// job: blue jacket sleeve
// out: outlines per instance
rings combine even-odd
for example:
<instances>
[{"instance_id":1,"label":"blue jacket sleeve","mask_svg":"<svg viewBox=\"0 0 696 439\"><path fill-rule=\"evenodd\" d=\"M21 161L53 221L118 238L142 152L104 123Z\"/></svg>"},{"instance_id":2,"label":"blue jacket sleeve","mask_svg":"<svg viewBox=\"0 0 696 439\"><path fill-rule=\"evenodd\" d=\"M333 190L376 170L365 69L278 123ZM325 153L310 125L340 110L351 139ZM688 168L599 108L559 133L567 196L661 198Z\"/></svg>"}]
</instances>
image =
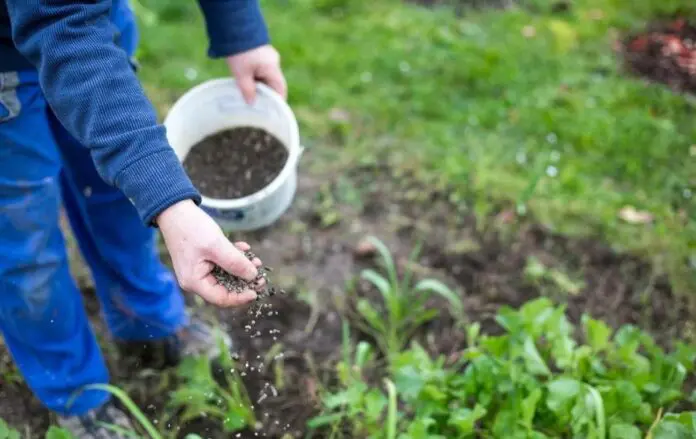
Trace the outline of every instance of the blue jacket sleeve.
<instances>
[{"instance_id":1,"label":"blue jacket sleeve","mask_svg":"<svg viewBox=\"0 0 696 439\"><path fill-rule=\"evenodd\" d=\"M259 0L198 0L205 19L210 44L208 54L211 58L217 58L231 56L269 43L270 40L267 27L260 7Z\"/></svg>"},{"instance_id":2,"label":"blue jacket sleeve","mask_svg":"<svg viewBox=\"0 0 696 439\"><path fill-rule=\"evenodd\" d=\"M200 204L200 195L192 184L167 140L164 127L158 123L156 114L130 65L126 54L114 42L115 30L108 19L112 0L69 1L61 0L7 0L7 6L11 22L13 39L17 49L38 69L41 86L47 101L61 123L81 144L89 148L98 172L107 183L120 189L135 206L144 222L149 225L160 212L175 202L189 198Z\"/></svg>"}]
</instances>

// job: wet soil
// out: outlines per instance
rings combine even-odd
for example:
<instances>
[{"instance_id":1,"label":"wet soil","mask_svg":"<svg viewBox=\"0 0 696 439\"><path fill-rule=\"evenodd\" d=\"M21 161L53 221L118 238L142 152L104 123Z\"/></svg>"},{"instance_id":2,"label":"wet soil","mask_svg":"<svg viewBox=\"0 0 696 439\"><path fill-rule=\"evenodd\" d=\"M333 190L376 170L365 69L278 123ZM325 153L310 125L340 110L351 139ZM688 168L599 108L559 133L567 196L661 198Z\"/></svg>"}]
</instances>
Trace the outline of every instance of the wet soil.
<instances>
[{"instance_id":1,"label":"wet soil","mask_svg":"<svg viewBox=\"0 0 696 439\"><path fill-rule=\"evenodd\" d=\"M375 266L374 250L364 244L364 236L375 235L389 247L401 269L407 266L419 277L438 278L460 293L468 319L482 322L484 331L498 332L493 316L501 305L519 306L527 300L544 295L568 306L569 315L576 324L585 312L616 327L630 322L652 332L660 343L667 347L673 339L693 340L693 325L688 301L674 296L666 279L647 263L633 256L617 254L600 240L562 237L530 220L517 218L512 210L502 205L496 213L480 222L462 203L452 203L449 190L420 180L399 169L369 167L345 171L301 172L297 201L278 223L258 232L229 236L235 240L244 238L265 264L274 268L274 283L288 292L268 298L258 313L246 309L215 311L215 316L235 339L246 384L262 427L259 431L242 431L238 437L300 438L322 437L321 432L310 434L305 429L306 421L318 413L320 388L335 381L334 366L342 352L342 312L352 300L347 285L354 285L357 295L373 297L375 292L362 282L352 282L361 269ZM167 380L161 373L120 368L113 354L107 354L111 360L115 383L125 388L154 419L166 396ZM447 305L434 300L430 305L440 310L440 316L416 335L430 352L449 355L458 352L465 346L462 331L455 329ZM27 402L29 393L19 384L13 392L0 391L0 415L15 425L32 424L34 432L46 427L46 415ZM578 290L566 291L550 281L531 278L526 271L531 258L577 282ZM182 427L179 437L193 431L205 437L226 437L217 424L202 418ZM104 333L92 295L86 295L98 334ZM422 242L422 253L410 264L407 259L415 243ZM353 338L362 336L353 329Z\"/></svg>"},{"instance_id":2,"label":"wet soil","mask_svg":"<svg viewBox=\"0 0 696 439\"><path fill-rule=\"evenodd\" d=\"M288 151L278 139L266 131L252 127L240 127L217 133L204 139L193 147L186 157L183 164L185 169L193 183L203 195L211 198L224 199L236 199L250 195L264 188L276 178L283 168L288 158Z\"/></svg>"},{"instance_id":3,"label":"wet soil","mask_svg":"<svg viewBox=\"0 0 696 439\"><path fill-rule=\"evenodd\" d=\"M650 24L646 30L629 35L617 44L617 50L622 54L627 68L631 73L644 77L648 80L665 84L675 91L681 92L696 93L696 26L682 17L669 20L662 20Z\"/></svg>"}]
</instances>

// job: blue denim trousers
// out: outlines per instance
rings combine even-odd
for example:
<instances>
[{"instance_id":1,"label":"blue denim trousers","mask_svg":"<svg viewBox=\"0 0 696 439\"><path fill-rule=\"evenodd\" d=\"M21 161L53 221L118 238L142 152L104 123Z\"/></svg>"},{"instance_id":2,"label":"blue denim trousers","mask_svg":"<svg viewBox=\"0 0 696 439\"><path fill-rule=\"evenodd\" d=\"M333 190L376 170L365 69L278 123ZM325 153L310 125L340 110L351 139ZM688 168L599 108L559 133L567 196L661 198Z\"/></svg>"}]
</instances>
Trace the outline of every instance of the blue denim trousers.
<instances>
[{"instance_id":1,"label":"blue denim trousers","mask_svg":"<svg viewBox=\"0 0 696 439\"><path fill-rule=\"evenodd\" d=\"M86 316L80 292L70 274L64 237L59 226L60 209L63 205L80 249L92 274L104 318L113 338L133 341L158 339L169 335L188 322L183 299L173 275L159 260L155 231L142 224L134 207L119 190L106 184L99 176L87 149L66 132L47 104L41 90L36 71L0 72L0 332L11 355L29 387L47 408L62 415L79 415L104 403L110 395L100 391L79 392L84 385L109 382L109 375L101 352ZM137 34L132 14L125 3L115 2L112 18L120 32L116 41L131 57L136 46Z\"/></svg>"}]
</instances>

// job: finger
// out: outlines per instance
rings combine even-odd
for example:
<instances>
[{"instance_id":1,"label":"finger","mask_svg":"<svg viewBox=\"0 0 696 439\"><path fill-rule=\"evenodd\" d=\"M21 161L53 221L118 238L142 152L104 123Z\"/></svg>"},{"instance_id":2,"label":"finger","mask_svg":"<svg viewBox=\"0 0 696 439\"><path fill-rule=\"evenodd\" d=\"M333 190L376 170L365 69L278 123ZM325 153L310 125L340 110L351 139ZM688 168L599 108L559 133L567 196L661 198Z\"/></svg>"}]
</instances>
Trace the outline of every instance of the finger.
<instances>
[{"instance_id":1,"label":"finger","mask_svg":"<svg viewBox=\"0 0 696 439\"><path fill-rule=\"evenodd\" d=\"M219 265L222 269L231 274L242 278L248 281L253 281L258 274L258 270L247 257L231 243L226 239L222 238L218 242L210 251L209 257L211 261Z\"/></svg>"},{"instance_id":2,"label":"finger","mask_svg":"<svg viewBox=\"0 0 696 439\"><path fill-rule=\"evenodd\" d=\"M255 79L251 72L242 72L237 78L237 82L240 90L246 102L251 105L255 99L256 92L256 88Z\"/></svg>"},{"instance_id":3,"label":"finger","mask_svg":"<svg viewBox=\"0 0 696 439\"><path fill-rule=\"evenodd\" d=\"M283 74L279 67L275 66L266 69L262 77L265 83L283 97L283 99L287 99L287 84Z\"/></svg>"},{"instance_id":4,"label":"finger","mask_svg":"<svg viewBox=\"0 0 696 439\"><path fill-rule=\"evenodd\" d=\"M250 250L251 248L251 247L248 243L241 241L239 241L235 243L235 247L236 247L241 251L245 252Z\"/></svg>"},{"instance_id":5,"label":"finger","mask_svg":"<svg viewBox=\"0 0 696 439\"><path fill-rule=\"evenodd\" d=\"M245 305L257 298L257 292L248 289L241 293L231 292L222 286L215 283L215 279L211 276L201 281L198 286L196 293L207 302L216 306L225 308Z\"/></svg>"},{"instance_id":6,"label":"finger","mask_svg":"<svg viewBox=\"0 0 696 439\"><path fill-rule=\"evenodd\" d=\"M251 261L254 266L257 267L257 268L262 266L263 264L261 260L257 257L256 257L251 260L253 261Z\"/></svg>"}]
</instances>

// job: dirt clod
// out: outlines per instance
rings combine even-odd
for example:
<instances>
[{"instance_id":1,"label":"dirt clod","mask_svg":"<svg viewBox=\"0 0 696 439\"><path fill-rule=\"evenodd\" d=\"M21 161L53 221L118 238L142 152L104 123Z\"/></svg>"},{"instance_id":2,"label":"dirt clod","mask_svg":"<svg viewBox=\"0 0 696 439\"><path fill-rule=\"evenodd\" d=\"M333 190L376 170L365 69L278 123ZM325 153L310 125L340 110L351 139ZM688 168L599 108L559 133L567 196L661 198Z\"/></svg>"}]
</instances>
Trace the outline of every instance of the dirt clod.
<instances>
[{"instance_id":1,"label":"dirt clod","mask_svg":"<svg viewBox=\"0 0 696 439\"><path fill-rule=\"evenodd\" d=\"M288 151L278 139L264 130L252 127L241 127L219 132L204 139L193 147L182 164L193 183L201 193L208 197L222 199L236 199L250 195L264 188L277 177L288 159Z\"/></svg>"},{"instance_id":2,"label":"dirt clod","mask_svg":"<svg viewBox=\"0 0 696 439\"><path fill-rule=\"evenodd\" d=\"M369 257L375 255L377 250L374 244L366 239L362 239L357 245L354 250L355 257L362 257L360 258Z\"/></svg>"}]
</instances>

